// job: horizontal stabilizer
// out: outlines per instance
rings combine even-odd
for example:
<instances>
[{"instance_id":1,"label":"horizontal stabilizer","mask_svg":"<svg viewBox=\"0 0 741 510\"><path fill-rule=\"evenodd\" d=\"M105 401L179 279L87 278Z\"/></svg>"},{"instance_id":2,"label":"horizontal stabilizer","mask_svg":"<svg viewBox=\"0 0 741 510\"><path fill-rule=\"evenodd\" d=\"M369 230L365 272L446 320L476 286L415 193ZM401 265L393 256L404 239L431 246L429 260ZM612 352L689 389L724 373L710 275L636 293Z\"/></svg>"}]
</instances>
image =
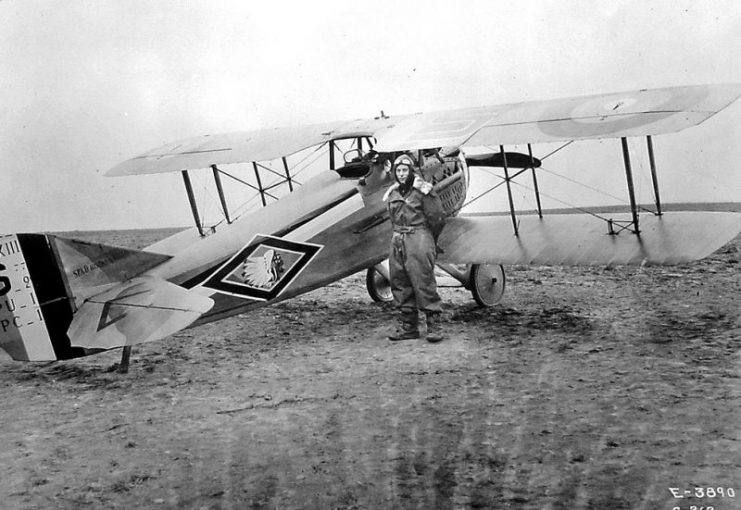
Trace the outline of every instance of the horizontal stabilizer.
<instances>
[{"instance_id":1,"label":"horizontal stabilizer","mask_svg":"<svg viewBox=\"0 0 741 510\"><path fill-rule=\"evenodd\" d=\"M127 281L169 260L171 256L69 239L47 234L16 234L0 236L0 348L6 351L14 360L43 361L69 359L90 354L87 350L71 345L67 332L78 308L88 297L99 294L103 289L120 288L120 282Z\"/></svg>"},{"instance_id":2,"label":"horizontal stabilizer","mask_svg":"<svg viewBox=\"0 0 741 510\"><path fill-rule=\"evenodd\" d=\"M588 214L560 214L546 215L541 219L536 215L518 215L518 236L514 235L513 225L509 215L456 217L448 221L438 242L444 251L439 258L440 263L482 263L560 265L615 265L647 263L669 265L689 262L705 258L741 233L741 214L730 212L669 212L661 216L643 215L639 218L640 236L625 229L617 235L609 235L607 221ZM610 218L623 224L630 220L630 214L612 214Z\"/></svg>"},{"instance_id":3,"label":"horizontal stabilizer","mask_svg":"<svg viewBox=\"0 0 741 510\"><path fill-rule=\"evenodd\" d=\"M76 313L67 333L73 346L91 349L108 349L147 342L161 339L187 327L214 305L212 300L164 280L148 277L140 277L114 287L87 300Z\"/></svg>"}]
</instances>

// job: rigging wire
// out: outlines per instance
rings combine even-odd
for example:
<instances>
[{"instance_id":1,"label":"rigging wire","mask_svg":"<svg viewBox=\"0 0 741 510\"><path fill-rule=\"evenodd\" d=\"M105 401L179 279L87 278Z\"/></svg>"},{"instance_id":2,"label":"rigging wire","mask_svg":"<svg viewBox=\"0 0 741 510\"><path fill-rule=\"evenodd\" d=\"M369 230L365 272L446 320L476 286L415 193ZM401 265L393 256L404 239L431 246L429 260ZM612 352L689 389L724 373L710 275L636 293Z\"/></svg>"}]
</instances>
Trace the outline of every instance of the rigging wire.
<instances>
[{"instance_id":1,"label":"rigging wire","mask_svg":"<svg viewBox=\"0 0 741 510\"><path fill-rule=\"evenodd\" d=\"M294 165L297 166L301 164L307 159L319 151L325 146L326 146L328 142L325 142L325 143L318 145L313 151L309 152L300 160Z\"/></svg>"},{"instance_id":2,"label":"rigging wire","mask_svg":"<svg viewBox=\"0 0 741 510\"><path fill-rule=\"evenodd\" d=\"M327 144L323 144L316 149L311 153L309 154L299 162L295 165L296 167L300 164L304 163L307 159L313 156L314 158L303 166L300 170L296 171L295 175L297 176L307 170L321 157L328 153L328 151L324 151L320 153L318 151L323 148Z\"/></svg>"},{"instance_id":3,"label":"rigging wire","mask_svg":"<svg viewBox=\"0 0 741 510\"><path fill-rule=\"evenodd\" d=\"M609 193L605 191L583 183L560 174L548 168L541 166L540 169L556 177L558 177L574 184L579 185L590 190L616 200L625 205L630 204L625 199ZM655 212L647 208L637 204L637 207L645 212L655 213Z\"/></svg>"},{"instance_id":4,"label":"rigging wire","mask_svg":"<svg viewBox=\"0 0 741 510\"><path fill-rule=\"evenodd\" d=\"M593 187L560 174L542 165L539 169L546 172L551 175L558 177L572 183L586 188L592 191L607 196L625 205L629 204L626 200L606 192L598 188ZM480 167L488 173L502 180L502 181L464 204L463 207L469 205L495 189L506 183L506 178L489 170L485 167ZM586 213L607 221L608 220L586 209L574 205L559 199L544 192L540 191L540 195L544 196L559 203ZM540 158L541 162L565 148L575 141L574 139L563 144L551 152ZM519 182L513 178L509 181L533 192L534 189ZM657 214L657 212L638 204L637 208L645 212ZM490 146L485 146L494 152L498 152L496 149Z\"/></svg>"},{"instance_id":5,"label":"rigging wire","mask_svg":"<svg viewBox=\"0 0 741 510\"><path fill-rule=\"evenodd\" d=\"M252 211L255 207L254 203L248 208L247 206L251 203L256 201L259 195L255 194L240 205L236 207L233 213L235 220L239 218L242 213ZM243 209L247 209L245 210L243 211Z\"/></svg>"},{"instance_id":6,"label":"rigging wire","mask_svg":"<svg viewBox=\"0 0 741 510\"><path fill-rule=\"evenodd\" d=\"M213 205L217 204L217 200L209 189L208 186L208 180L204 178L203 181L203 190L202 194L203 208L203 215L201 221L201 223L205 228L206 224L206 214L209 204L206 199L210 199L210 204ZM210 227L214 227L220 224L224 220L222 220ZM216 207L219 208L220 206L220 202Z\"/></svg>"},{"instance_id":7,"label":"rigging wire","mask_svg":"<svg viewBox=\"0 0 741 510\"><path fill-rule=\"evenodd\" d=\"M494 176L502 179L502 181L482 193L469 201L464 203L462 207L465 207L476 201L506 183L506 180L501 176L492 173Z\"/></svg>"},{"instance_id":8,"label":"rigging wire","mask_svg":"<svg viewBox=\"0 0 741 510\"><path fill-rule=\"evenodd\" d=\"M563 205L580 211L595 217L604 221L609 221L609 219L594 212L579 206L570 203L550 195L541 191L540 194ZM516 181L511 181L512 183L525 189L531 191L535 189Z\"/></svg>"},{"instance_id":9,"label":"rigging wire","mask_svg":"<svg viewBox=\"0 0 741 510\"><path fill-rule=\"evenodd\" d=\"M575 142L575 140L570 140L562 145L551 152L540 158L538 158L542 161L546 159L565 148ZM486 145L485 147L493 152L499 153L501 149Z\"/></svg>"},{"instance_id":10,"label":"rigging wire","mask_svg":"<svg viewBox=\"0 0 741 510\"><path fill-rule=\"evenodd\" d=\"M540 194L563 205L586 213L608 222L608 219L588 210L562 200L541 191ZM500 178L502 181L470 201L464 204L464 207L470 204L497 188L505 184L506 180L504 177L494 174L495 176ZM533 191L535 189L514 180L511 180L512 183L529 191Z\"/></svg>"},{"instance_id":11,"label":"rigging wire","mask_svg":"<svg viewBox=\"0 0 741 510\"><path fill-rule=\"evenodd\" d=\"M570 140L561 146L550 153L539 159L542 161L546 159L556 153L573 143L574 143L575 140Z\"/></svg>"},{"instance_id":12,"label":"rigging wire","mask_svg":"<svg viewBox=\"0 0 741 510\"><path fill-rule=\"evenodd\" d=\"M270 167L267 166L260 162L254 162L257 166L262 168L269 172L270 172L276 175L281 179L286 181L287 182L288 180L285 174L282 174L275 170ZM301 185L302 184L296 181L292 181L299 185ZM277 181L273 181L273 183L275 182Z\"/></svg>"},{"instance_id":13,"label":"rigging wire","mask_svg":"<svg viewBox=\"0 0 741 510\"><path fill-rule=\"evenodd\" d=\"M295 181L296 177L308 170L322 157L328 153L328 141L317 146L311 151L306 151L304 156L298 161L291 165L296 171L291 174L291 181L295 184L302 186L301 182ZM265 184L262 189L266 190L272 189L288 183L288 177L261 163L255 162L256 165L276 175L279 178ZM233 212L235 220L244 212L250 211L255 208L254 203L257 199L259 195L256 193L236 207ZM228 173L220 170L226 175L239 182L246 184L245 182ZM354 137L351 142L350 150L357 145L357 141ZM269 193L265 192L265 195L277 201L279 197L274 196Z\"/></svg>"},{"instance_id":14,"label":"rigging wire","mask_svg":"<svg viewBox=\"0 0 741 510\"><path fill-rule=\"evenodd\" d=\"M312 151L308 152L298 161L292 165L295 168L302 167L290 175L291 182L301 187L301 182L295 180L295 178L307 170L323 156L328 153L327 148L329 141L319 145ZM288 183L289 177L260 162L254 162L256 166L262 168L278 177L263 186L263 190L273 189ZM203 180L201 195L202 208L199 209L199 220L205 227L206 215L206 210L208 207L207 199L210 199L212 204L216 204L216 199L207 186L207 181ZM235 221L244 212L250 211L255 208L254 203L260 195L255 192L252 196L234 208L233 212ZM248 183L223 170L219 169L222 173L241 183L251 187ZM265 195L277 201L280 198L264 191ZM225 217L211 227L211 229L227 221ZM356 146L357 140L353 138L351 144L351 149ZM195 202L198 203L197 197Z\"/></svg>"},{"instance_id":15,"label":"rigging wire","mask_svg":"<svg viewBox=\"0 0 741 510\"><path fill-rule=\"evenodd\" d=\"M497 188L506 183L506 179L502 176L493 172L484 166L480 168L485 171L491 175L498 178L503 179L503 181L482 193L469 201L464 203L462 207L465 207L476 201L492 191ZM573 143L576 140L570 140L551 152L544 156L545 157L540 158L541 162L556 153ZM500 152L499 149L487 145L484 147L494 152ZM540 195L548 196L541 192ZM515 182L513 179L511 182Z\"/></svg>"}]
</instances>

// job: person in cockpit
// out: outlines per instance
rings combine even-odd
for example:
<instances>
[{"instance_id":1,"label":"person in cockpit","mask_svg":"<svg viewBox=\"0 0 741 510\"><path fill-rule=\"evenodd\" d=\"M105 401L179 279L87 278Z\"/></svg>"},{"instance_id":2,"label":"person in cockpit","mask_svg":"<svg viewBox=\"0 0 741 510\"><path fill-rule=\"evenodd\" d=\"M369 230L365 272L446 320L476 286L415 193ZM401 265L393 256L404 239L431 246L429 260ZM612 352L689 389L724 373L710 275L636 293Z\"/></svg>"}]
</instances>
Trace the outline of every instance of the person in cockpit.
<instances>
[{"instance_id":1,"label":"person in cockpit","mask_svg":"<svg viewBox=\"0 0 741 510\"><path fill-rule=\"evenodd\" d=\"M437 252L437 241L445 222L445 215L441 201L431 184L423 179L415 158L410 154L406 153L397 157L391 170L396 182L390 187L384 196L393 229L389 258L390 282L395 305L399 311L399 326L388 338L392 341L420 338L418 311L425 312L427 325L426 341L435 343L444 339L440 321L442 302L438 293L434 271Z\"/></svg>"}]
</instances>

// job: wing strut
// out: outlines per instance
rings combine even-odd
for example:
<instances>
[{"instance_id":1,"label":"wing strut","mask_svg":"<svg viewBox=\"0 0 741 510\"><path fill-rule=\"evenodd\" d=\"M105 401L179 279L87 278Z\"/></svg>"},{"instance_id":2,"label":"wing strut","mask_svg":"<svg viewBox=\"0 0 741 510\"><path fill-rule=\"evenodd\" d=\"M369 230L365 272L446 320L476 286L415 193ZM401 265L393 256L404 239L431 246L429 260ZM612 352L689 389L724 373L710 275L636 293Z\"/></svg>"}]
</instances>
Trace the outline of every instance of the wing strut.
<instances>
[{"instance_id":1,"label":"wing strut","mask_svg":"<svg viewBox=\"0 0 741 510\"><path fill-rule=\"evenodd\" d=\"M656 204L657 210L657 215L661 216L662 215L658 181L657 176L654 154L652 139L652 135L646 135L649 159L653 185Z\"/></svg>"},{"instance_id":2,"label":"wing strut","mask_svg":"<svg viewBox=\"0 0 741 510\"><path fill-rule=\"evenodd\" d=\"M182 170L181 172L190 204L196 226L201 237L205 236L202 224L199 217L197 205L190 178L188 174L187 170Z\"/></svg>"},{"instance_id":3,"label":"wing strut","mask_svg":"<svg viewBox=\"0 0 741 510\"><path fill-rule=\"evenodd\" d=\"M541 204L540 195L535 168L535 161L533 155L532 148L531 144L528 144L528 152L530 160L535 195L537 206L539 218L543 220L542 208Z\"/></svg>"},{"instance_id":4,"label":"wing strut","mask_svg":"<svg viewBox=\"0 0 741 510\"><path fill-rule=\"evenodd\" d=\"M213 172L215 182L219 196L223 212L226 220L229 225L233 222L230 218L227 204L223 189L221 180L219 175L220 171L215 164L211 165Z\"/></svg>"},{"instance_id":5,"label":"wing strut","mask_svg":"<svg viewBox=\"0 0 741 510\"><path fill-rule=\"evenodd\" d=\"M640 233L638 216L635 195L630 157L628 145L626 137L621 137L624 163L631 209L632 219L633 231L637 236ZM610 234L614 234L612 227L612 222L609 223L610 229Z\"/></svg>"},{"instance_id":6,"label":"wing strut","mask_svg":"<svg viewBox=\"0 0 741 510\"><path fill-rule=\"evenodd\" d=\"M289 168L286 157L282 157L282 160L284 167L286 175L286 179L289 187L289 191L293 193L293 185Z\"/></svg>"},{"instance_id":7,"label":"wing strut","mask_svg":"<svg viewBox=\"0 0 741 510\"><path fill-rule=\"evenodd\" d=\"M265 190L263 188L261 180L259 171L256 162L253 162L253 167L256 178L258 185L258 190L260 193L262 203L263 207L266 206Z\"/></svg>"},{"instance_id":8,"label":"wing strut","mask_svg":"<svg viewBox=\"0 0 741 510\"><path fill-rule=\"evenodd\" d=\"M495 159L496 153L489 154L484 158L473 159L473 161L479 163L475 166L491 166L502 167L504 171L504 177L496 175L503 180L492 187L464 204L464 207L472 203L501 185L506 183L511 217L515 237L519 236L519 229L518 224L512 191L511 184L515 179L531 169L539 219L543 219L543 215L539 189L535 169L540 166L540 162L533 156L531 144L528 144L529 162L529 166L524 162L528 160L528 156L517 153L510 153L510 155L514 155L516 160L514 166L520 170L511 176L509 172L510 168L507 154L504 149L504 145L500 145L500 151L499 155L502 159Z\"/></svg>"},{"instance_id":9,"label":"wing strut","mask_svg":"<svg viewBox=\"0 0 741 510\"><path fill-rule=\"evenodd\" d=\"M514 231L515 236L519 236L517 221L511 187L511 179L509 175L509 172L506 154L504 150L504 146L500 144L500 150L503 160L503 166L505 175L505 179L508 195L510 210Z\"/></svg>"}]
</instances>

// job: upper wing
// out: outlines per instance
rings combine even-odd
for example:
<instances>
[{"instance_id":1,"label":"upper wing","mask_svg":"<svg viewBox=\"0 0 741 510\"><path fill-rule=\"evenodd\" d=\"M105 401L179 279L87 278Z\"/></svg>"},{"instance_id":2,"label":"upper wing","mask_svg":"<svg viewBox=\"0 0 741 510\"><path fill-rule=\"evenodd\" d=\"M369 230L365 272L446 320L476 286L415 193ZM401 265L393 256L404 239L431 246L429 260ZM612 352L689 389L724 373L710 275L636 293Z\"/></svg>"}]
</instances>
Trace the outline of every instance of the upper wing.
<instances>
[{"instance_id":1,"label":"upper wing","mask_svg":"<svg viewBox=\"0 0 741 510\"><path fill-rule=\"evenodd\" d=\"M421 149L448 146L477 146L548 142L595 138L608 138L651 135L678 131L700 123L727 106L741 95L741 85L698 85L607 94L417 114L401 121L391 129L379 134L376 149L380 152Z\"/></svg>"},{"instance_id":2,"label":"upper wing","mask_svg":"<svg viewBox=\"0 0 741 510\"><path fill-rule=\"evenodd\" d=\"M121 163L106 173L110 176L136 175L204 168L214 165L276 159L334 139L374 135L377 139L376 151L387 152L453 146L476 146L548 142L566 140L647 135L678 131L699 123L721 110L741 95L741 85L701 85L637 91L435 112L389 118L381 118L292 127L287 127L195 137L163 146Z\"/></svg>"},{"instance_id":3,"label":"upper wing","mask_svg":"<svg viewBox=\"0 0 741 510\"><path fill-rule=\"evenodd\" d=\"M271 160L296 153L301 150L335 139L378 135L390 127L401 117L395 119L383 118L291 127L284 127L252 131L200 136L168 144L121 163L107 172L107 176L118 176L161 173L192 169L206 168L212 165Z\"/></svg>"},{"instance_id":4,"label":"upper wing","mask_svg":"<svg viewBox=\"0 0 741 510\"><path fill-rule=\"evenodd\" d=\"M617 235L609 235L606 221L587 214L560 214L546 215L541 219L536 215L518 215L518 236L513 235L513 227L509 215L455 217L448 221L439 239L439 244L444 252L439 257L440 263L478 263L564 265L604 265L652 263L657 264L678 264L701 259L709 255L734 238L741 230L741 213L727 212L668 212L661 216L641 215L639 236L627 231ZM612 219L630 221L630 214L613 214Z\"/></svg>"}]
</instances>

